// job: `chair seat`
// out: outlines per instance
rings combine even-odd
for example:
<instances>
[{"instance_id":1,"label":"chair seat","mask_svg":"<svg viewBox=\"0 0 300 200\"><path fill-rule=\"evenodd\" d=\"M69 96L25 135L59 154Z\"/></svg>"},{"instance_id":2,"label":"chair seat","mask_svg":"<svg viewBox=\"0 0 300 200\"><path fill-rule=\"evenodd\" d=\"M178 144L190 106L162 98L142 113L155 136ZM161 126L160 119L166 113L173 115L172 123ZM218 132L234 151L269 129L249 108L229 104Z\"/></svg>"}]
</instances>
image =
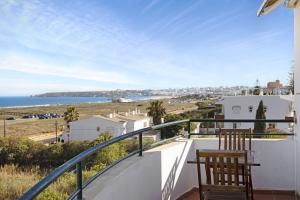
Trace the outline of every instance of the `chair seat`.
<instances>
[{"instance_id":1,"label":"chair seat","mask_svg":"<svg viewBox=\"0 0 300 200\"><path fill-rule=\"evenodd\" d=\"M245 193L237 192L205 192L204 195L204 200L244 200L246 199L246 195Z\"/></svg>"}]
</instances>

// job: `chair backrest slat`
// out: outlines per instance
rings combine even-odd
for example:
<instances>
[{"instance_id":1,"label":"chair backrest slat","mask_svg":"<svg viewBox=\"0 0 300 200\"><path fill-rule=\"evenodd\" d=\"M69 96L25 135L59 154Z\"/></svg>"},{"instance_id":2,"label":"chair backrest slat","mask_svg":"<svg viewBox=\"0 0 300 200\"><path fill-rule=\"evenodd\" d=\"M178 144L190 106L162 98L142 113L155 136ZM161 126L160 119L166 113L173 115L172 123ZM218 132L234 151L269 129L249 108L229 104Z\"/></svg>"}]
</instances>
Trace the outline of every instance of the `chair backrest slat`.
<instances>
[{"instance_id":1,"label":"chair backrest slat","mask_svg":"<svg viewBox=\"0 0 300 200\"><path fill-rule=\"evenodd\" d=\"M212 162L213 170L214 184L214 185L218 185L219 183L219 177L218 174L219 176L218 172L217 168L218 170L217 164L216 157L212 157Z\"/></svg>"},{"instance_id":2,"label":"chair backrest slat","mask_svg":"<svg viewBox=\"0 0 300 200\"><path fill-rule=\"evenodd\" d=\"M219 150L251 150L251 129L220 129L219 134ZM247 137L247 142L246 140Z\"/></svg>"},{"instance_id":3,"label":"chair backrest slat","mask_svg":"<svg viewBox=\"0 0 300 200\"><path fill-rule=\"evenodd\" d=\"M233 150L236 150L236 130L234 130L233 133L234 134L233 139L234 143L233 148Z\"/></svg>"},{"instance_id":4,"label":"chair backrest slat","mask_svg":"<svg viewBox=\"0 0 300 200\"><path fill-rule=\"evenodd\" d=\"M237 187L239 184L239 168L238 165L239 167L238 162L238 158L234 158L234 170L235 184Z\"/></svg>"},{"instance_id":5,"label":"chair backrest slat","mask_svg":"<svg viewBox=\"0 0 300 200\"><path fill-rule=\"evenodd\" d=\"M226 165L228 173L227 177L228 181L228 184L231 185L232 183L232 168L231 159L232 158L228 157L226 158L226 162L227 160Z\"/></svg>"},{"instance_id":6,"label":"chair backrest slat","mask_svg":"<svg viewBox=\"0 0 300 200\"><path fill-rule=\"evenodd\" d=\"M227 134L225 132L224 137L224 141L225 139L224 144L224 150L227 150Z\"/></svg>"},{"instance_id":7,"label":"chair backrest slat","mask_svg":"<svg viewBox=\"0 0 300 200\"><path fill-rule=\"evenodd\" d=\"M241 137L240 131L238 134L238 150L241 150L241 143L240 145L241 141L240 143Z\"/></svg>"},{"instance_id":8,"label":"chair backrest slat","mask_svg":"<svg viewBox=\"0 0 300 200\"><path fill-rule=\"evenodd\" d=\"M210 170L211 170L209 166L210 166L210 163L209 158L208 156L205 160L206 164L205 162L205 166L207 177L206 175L207 179L207 184L211 184L212 180L211 182L211 174Z\"/></svg>"},{"instance_id":9,"label":"chair backrest slat","mask_svg":"<svg viewBox=\"0 0 300 200\"><path fill-rule=\"evenodd\" d=\"M228 137L229 143L229 150L232 150L232 140L231 136L232 136L231 132L229 132L229 139Z\"/></svg>"},{"instance_id":10,"label":"chair backrest slat","mask_svg":"<svg viewBox=\"0 0 300 200\"><path fill-rule=\"evenodd\" d=\"M225 185L225 173L224 162L224 158L222 157L219 158L220 166L220 171L221 181L221 185Z\"/></svg>"},{"instance_id":11,"label":"chair backrest slat","mask_svg":"<svg viewBox=\"0 0 300 200\"><path fill-rule=\"evenodd\" d=\"M245 145L246 133L245 132L241 133L243 134L242 141L242 150L247 150L245 149Z\"/></svg>"}]
</instances>

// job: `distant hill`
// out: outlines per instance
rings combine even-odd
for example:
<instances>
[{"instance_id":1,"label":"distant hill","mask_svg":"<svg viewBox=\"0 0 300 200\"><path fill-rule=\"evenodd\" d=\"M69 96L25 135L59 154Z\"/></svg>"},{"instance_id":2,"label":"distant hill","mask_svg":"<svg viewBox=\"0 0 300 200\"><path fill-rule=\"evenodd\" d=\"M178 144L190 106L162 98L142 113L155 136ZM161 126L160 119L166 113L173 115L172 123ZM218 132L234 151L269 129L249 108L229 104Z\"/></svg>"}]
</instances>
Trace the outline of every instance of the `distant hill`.
<instances>
[{"instance_id":1,"label":"distant hill","mask_svg":"<svg viewBox=\"0 0 300 200\"><path fill-rule=\"evenodd\" d=\"M34 95L32 96L39 97L104 97L115 98L133 96L156 96L150 91L152 90L114 90L110 91L93 91L73 92L53 92L40 94Z\"/></svg>"}]
</instances>

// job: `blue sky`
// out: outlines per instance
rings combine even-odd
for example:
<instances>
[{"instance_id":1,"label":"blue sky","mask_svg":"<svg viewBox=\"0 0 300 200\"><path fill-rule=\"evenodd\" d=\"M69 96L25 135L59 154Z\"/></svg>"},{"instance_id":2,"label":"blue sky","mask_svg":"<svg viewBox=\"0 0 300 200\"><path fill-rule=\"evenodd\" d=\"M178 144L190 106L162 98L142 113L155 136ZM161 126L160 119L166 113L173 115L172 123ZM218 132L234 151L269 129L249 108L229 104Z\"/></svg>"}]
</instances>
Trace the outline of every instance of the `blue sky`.
<instances>
[{"instance_id":1,"label":"blue sky","mask_svg":"<svg viewBox=\"0 0 300 200\"><path fill-rule=\"evenodd\" d=\"M258 0L222 0L216 1L204 0L73 0L67 1L55 0L50 1L30 0L0 0L0 95L27 95L47 92L121 89L170 88L216 86L254 85L257 78L263 86L267 81L277 79L286 82L293 55L293 14L291 10L280 7L266 17L256 18L256 12L262 1Z\"/></svg>"}]
</instances>

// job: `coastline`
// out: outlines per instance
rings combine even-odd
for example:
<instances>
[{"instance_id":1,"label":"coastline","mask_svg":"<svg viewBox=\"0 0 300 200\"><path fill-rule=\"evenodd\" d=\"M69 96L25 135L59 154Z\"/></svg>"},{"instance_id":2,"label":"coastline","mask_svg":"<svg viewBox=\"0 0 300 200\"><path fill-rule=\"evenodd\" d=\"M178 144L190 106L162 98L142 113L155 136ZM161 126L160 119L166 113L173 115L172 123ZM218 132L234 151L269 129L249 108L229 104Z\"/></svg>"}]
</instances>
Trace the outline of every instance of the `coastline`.
<instances>
[{"instance_id":1,"label":"coastline","mask_svg":"<svg viewBox=\"0 0 300 200\"><path fill-rule=\"evenodd\" d=\"M76 100L81 99L88 99L90 100L98 97L34 97L29 96L27 97L0 97L0 109L12 109L33 108L46 107L67 106L75 106L87 104L98 104L111 103L115 103L112 98L99 97L99 98L103 100L95 101L78 101L62 103L52 103L38 104L24 105L20 105L2 106L1 103L1 99L8 98L16 98L16 99L20 98L24 98L28 100L36 98L44 100L47 99L51 100L56 99L64 99L64 98ZM170 96L136 96L132 99L129 97L127 98L131 100L130 103L145 101L154 100L167 99L174 98ZM129 103L127 102L117 102L120 103Z\"/></svg>"},{"instance_id":2,"label":"coastline","mask_svg":"<svg viewBox=\"0 0 300 200\"><path fill-rule=\"evenodd\" d=\"M23 119L22 117L26 115L32 114L36 114L55 113L61 115L64 113L69 105L48 105L46 106L27 107L9 108L0 108L0 120L3 120L3 117L14 117L14 120L6 120L6 131L7 135L11 135L26 136L39 135L43 134L54 133L56 129L56 122L58 123L58 127L62 127L65 126L65 122L62 118L40 119ZM146 113L152 99L146 100L140 100L132 102L124 103L114 102L90 103L82 103L74 105L79 113L80 118L85 118L89 116L97 115L101 115L106 116L111 113L116 112L127 112L134 109L138 108L141 112ZM174 101L170 102L169 98L165 96L162 97L155 97L155 99L161 99L166 109L166 113L171 113L184 112L193 109L197 109L194 102L182 102ZM0 130L3 130L3 123L0 123Z\"/></svg>"}]
</instances>

